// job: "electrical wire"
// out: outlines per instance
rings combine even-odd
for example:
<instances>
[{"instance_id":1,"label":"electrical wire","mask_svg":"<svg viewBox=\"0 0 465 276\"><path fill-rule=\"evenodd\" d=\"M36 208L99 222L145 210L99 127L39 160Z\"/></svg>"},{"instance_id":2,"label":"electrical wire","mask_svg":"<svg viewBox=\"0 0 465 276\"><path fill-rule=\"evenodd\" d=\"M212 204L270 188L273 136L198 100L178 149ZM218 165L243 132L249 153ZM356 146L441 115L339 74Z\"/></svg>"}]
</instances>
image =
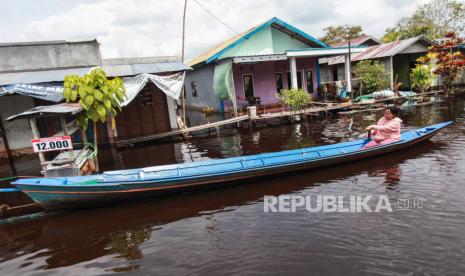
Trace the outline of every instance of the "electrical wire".
<instances>
[{"instance_id":1,"label":"electrical wire","mask_svg":"<svg viewBox=\"0 0 465 276\"><path fill-rule=\"evenodd\" d=\"M237 34L239 34L239 32L238 32L231 27L220 19L214 14L204 6L200 3L199 4L198 0L193 0L196 4L208 13L213 17L219 22L233 32Z\"/></svg>"}]
</instances>

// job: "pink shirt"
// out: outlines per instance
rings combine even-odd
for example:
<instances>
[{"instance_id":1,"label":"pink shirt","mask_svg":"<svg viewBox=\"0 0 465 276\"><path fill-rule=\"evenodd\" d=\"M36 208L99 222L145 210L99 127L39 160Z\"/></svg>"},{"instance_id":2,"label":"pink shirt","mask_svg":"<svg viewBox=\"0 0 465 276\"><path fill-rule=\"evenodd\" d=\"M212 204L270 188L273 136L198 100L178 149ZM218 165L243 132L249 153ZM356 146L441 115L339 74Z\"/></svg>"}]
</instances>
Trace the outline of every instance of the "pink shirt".
<instances>
[{"instance_id":1,"label":"pink shirt","mask_svg":"<svg viewBox=\"0 0 465 276\"><path fill-rule=\"evenodd\" d=\"M382 117L374 128L374 131L372 131L372 134L374 134L374 140L376 141L380 141L389 139L396 140L400 140L401 127L402 121L400 118L396 117L390 120L387 120L383 117Z\"/></svg>"}]
</instances>

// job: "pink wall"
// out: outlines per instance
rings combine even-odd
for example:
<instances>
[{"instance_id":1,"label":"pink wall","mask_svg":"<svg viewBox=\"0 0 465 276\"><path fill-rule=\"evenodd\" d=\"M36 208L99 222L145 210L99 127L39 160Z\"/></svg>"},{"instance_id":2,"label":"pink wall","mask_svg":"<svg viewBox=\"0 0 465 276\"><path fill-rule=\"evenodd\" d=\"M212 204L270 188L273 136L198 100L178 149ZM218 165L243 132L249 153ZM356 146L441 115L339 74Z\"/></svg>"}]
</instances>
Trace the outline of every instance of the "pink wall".
<instances>
[{"instance_id":1,"label":"pink wall","mask_svg":"<svg viewBox=\"0 0 465 276\"><path fill-rule=\"evenodd\" d=\"M242 77L245 74L253 74L253 81L255 97L260 97L262 104L273 104L278 102L276 95L277 91L275 79L275 73L283 73L283 84L284 88L288 88L287 77L287 72L291 70L288 59L283 61L277 61L259 62L251 64L233 64L234 84L235 91L237 97L245 98ZM317 79L317 59L311 58L298 58L296 61L298 73L302 70L313 70L313 81L314 91L315 93L318 86ZM242 106L247 104L240 101L239 100L237 105ZM230 101L226 102L226 107L231 107ZM305 80L303 80L304 84L305 87Z\"/></svg>"}]
</instances>

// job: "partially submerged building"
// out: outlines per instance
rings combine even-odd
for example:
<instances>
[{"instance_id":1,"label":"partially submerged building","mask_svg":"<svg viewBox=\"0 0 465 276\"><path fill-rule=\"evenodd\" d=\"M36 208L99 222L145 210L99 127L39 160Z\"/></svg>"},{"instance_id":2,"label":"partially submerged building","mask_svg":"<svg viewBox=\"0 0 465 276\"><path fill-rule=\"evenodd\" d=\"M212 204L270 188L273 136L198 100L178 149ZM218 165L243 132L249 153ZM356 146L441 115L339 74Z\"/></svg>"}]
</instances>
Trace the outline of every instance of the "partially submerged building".
<instances>
[{"instance_id":1,"label":"partially submerged building","mask_svg":"<svg viewBox=\"0 0 465 276\"><path fill-rule=\"evenodd\" d=\"M103 59L102 64L108 77L122 77L126 87L128 100L124 103L125 106L120 114L116 118L116 133L117 139L125 139L167 132L178 128L176 117L176 100L180 98L181 89L184 83L184 73L188 68L177 55L169 57L118 58L110 59Z\"/></svg>"},{"instance_id":2,"label":"partially submerged building","mask_svg":"<svg viewBox=\"0 0 465 276\"><path fill-rule=\"evenodd\" d=\"M20 113L35 106L53 104L63 100L61 88L65 76L71 74L85 74L92 68L101 64L100 50L97 40L86 40L82 41L48 41L17 43L0 43L0 119L3 120L10 116ZM32 134L28 120L23 119L4 123L6 134L12 153L32 153L32 148L31 144ZM55 131L55 124L51 123L46 126L44 124L40 126L44 136Z\"/></svg>"},{"instance_id":3,"label":"partially submerged building","mask_svg":"<svg viewBox=\"0 0 465 276\"><path fill-rule=\"evenodd\" d=\"M115 135L111 135L113 131L102 131L104 139L110 136L125 138L154 134L168 131L177 128L175 108L175 102L179 97L184 81L185 71L188 67L181 62L179 57L158 57L107 59L101 59L99 44L97 40L87 40L83 41L54 41L19 43L6 43L0 44L0 119L2 120L36 106L53 104L63 101L63 85L64 77L71 74L83 75L89 72L92 68L103 67L109 77L122 77L127 92L122 111L116 118L116 124ZM20 153L32 153L31 144L32 135L30 126L26 120L20 119L10 122L4 122L7 139L13 152ZM46 137L57 133L58 122L52 118L48 118L38 125L41 136ZM0 144L0 151L4 148Z\"/></svg>"},{"instance_id":4,"label":"partially submerged building","mask_svg":"<svg viewBox=\"0 0 465 276\"><path fill-rule=\"evenodd\" d=\"M261 105L268 106L279 105L280 100L277 95L282 89L293 88L300 88L316 96L320 81L320 71L318 59L324 57L347 54L347 47L332 48L316 38L275 17L215 46L189 62L193 70L187 72L185 88L188 108L195 109L212 108L216 111L224 112L230 110L237 110L249 105Z\"/></svg>"},{"instance_id":5,"label":"partially submerged building","mask_svg":"<svg viewBox=\"0 0 465 276\"><path fill-rule=\"evenodd\" d=\"M353 53L351 57L352 67L362 60L368 60L377 61L384 65L386 71L392 88L394 83L400 82L403 84L399 87L403 90L411 90L410 71L416 66L418 58L426 54L430 46L435 43L421 36L417 37L371 46L364 51L359 53ZM338 56L320 60L321 74L323 81L329 82L342 80L346 80L346 60L344 56ZM359 45L359 47L364 45Z\"/></svg>"},{"instance_id":6,"label":"partially submerged building","mask_svg":"<svg viewBox=\"0 0 465 276\"><path fill-rule=\"evenodd\" d=\"M340 66L340 64L330 64L330 62L340 57L333 57L331 58L323 58L319 60L320 67L321 81L324 82L334 82L345 79L345 70L344 66ZM362 35L362 36L350 39L350 46L359 48L360 47L367 47L374 46L382 44L379 40L370 35ZM333 47L349 47L349 40L345 40L340 42L329 44Z\"/></svg>"}]
</instances>

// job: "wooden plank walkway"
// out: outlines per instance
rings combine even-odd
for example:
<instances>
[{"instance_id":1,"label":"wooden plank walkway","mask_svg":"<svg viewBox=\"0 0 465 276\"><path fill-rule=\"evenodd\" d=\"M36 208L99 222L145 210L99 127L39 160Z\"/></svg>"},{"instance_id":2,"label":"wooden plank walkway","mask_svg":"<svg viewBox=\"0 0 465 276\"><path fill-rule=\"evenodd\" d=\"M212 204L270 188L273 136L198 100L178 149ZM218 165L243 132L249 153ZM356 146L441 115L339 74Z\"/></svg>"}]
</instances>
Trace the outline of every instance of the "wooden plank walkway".
<instances>
[{"instance_id":1,"label":"wooden plank walkway","mask_svg":"<svg viewBox=\"0 0 465 276\"><path fill-rule=\"evenodd\" d=\"M225 120L197 126L181 129L163 133L151 135L144 136L133 138L118 140L115 142L117 146L122 146L124 145L137 143L155 140L172 136L181 135L185 135L195 131L204 130L211 128L217 128L224 125L231 124L250 119L248 115L244 115Z\"/></svg>"},{"instance_id":2,"label":"wooden plank walkway","mask_svg":"<svg viewBox=\"0 0 465 276\"><path fill-rule=\"evenodd\" d=\"M297 115L306 114L310 114L314 113L325 112L339 109L343 108L350 107L350 105L335 105L333 106L319 107L315 107L309 108L299 111L286 111L269 113L261 114L259 116L252 118L252 119L256 120L274 118L284 117Z\"/></svg>"},{"instance_id":3,"label":"wooden plank walkway","mask_svg":"<svg viewBox=\"0 0 465 276\"><path fill-rule=\"evenodd\" d=\"M320 103L316 102L311 104L318 105L299 111L289 111L275 112L262 114L252 117L245 115L231 118L226 120L214 122L202 125L176 130L164 133L163 133L119 140L115 142L118 147L130 144L134 144L144 142L180 135L185 136L196 131L206 130L213 128L218 130L220 126L237 123L248 120L254 121L263 120L274 118L280 118L304 114L306 115L337 110L344 108L355 108L360 110L354 111L347 111L339 112L339 114L350 114L367 111L373 111L378 110L378 108L370 109L362 109L367 106L367 103L352 103L350 102L338 104L334 103ZM415 97L394 97L389 99L376 100L374 103L380 103L386 101L403 98L406 99L415 99ZM423 94L426 95L437 93L443 91L434 91Z\"/></svg>"},{"instance_id":4,"label":"wooden plank walkway","mask_svg":"<svg viewBox=\"0 0 465 276\"><path fill-rule=\"evenodd\" d=\"M225 120L197 126L176 130L164 133L157 134L138 137L126 139L117 140L115 143L118 147L130 144L134 144L144 142L151 141L163 138L180 135L188 135L188 134L196 131L205 130L212 128L218 129L220 126L237 123L242 121L249 120L253 121L284 117L303 114L309 114L322 112L334 110L351 106L348 104L339 105L320 107L314 107L308 108L302 111L295 112L289 111L277 112L262 114L252 117L246 115L235 117Z\"/></svg>"}]
</instances>

